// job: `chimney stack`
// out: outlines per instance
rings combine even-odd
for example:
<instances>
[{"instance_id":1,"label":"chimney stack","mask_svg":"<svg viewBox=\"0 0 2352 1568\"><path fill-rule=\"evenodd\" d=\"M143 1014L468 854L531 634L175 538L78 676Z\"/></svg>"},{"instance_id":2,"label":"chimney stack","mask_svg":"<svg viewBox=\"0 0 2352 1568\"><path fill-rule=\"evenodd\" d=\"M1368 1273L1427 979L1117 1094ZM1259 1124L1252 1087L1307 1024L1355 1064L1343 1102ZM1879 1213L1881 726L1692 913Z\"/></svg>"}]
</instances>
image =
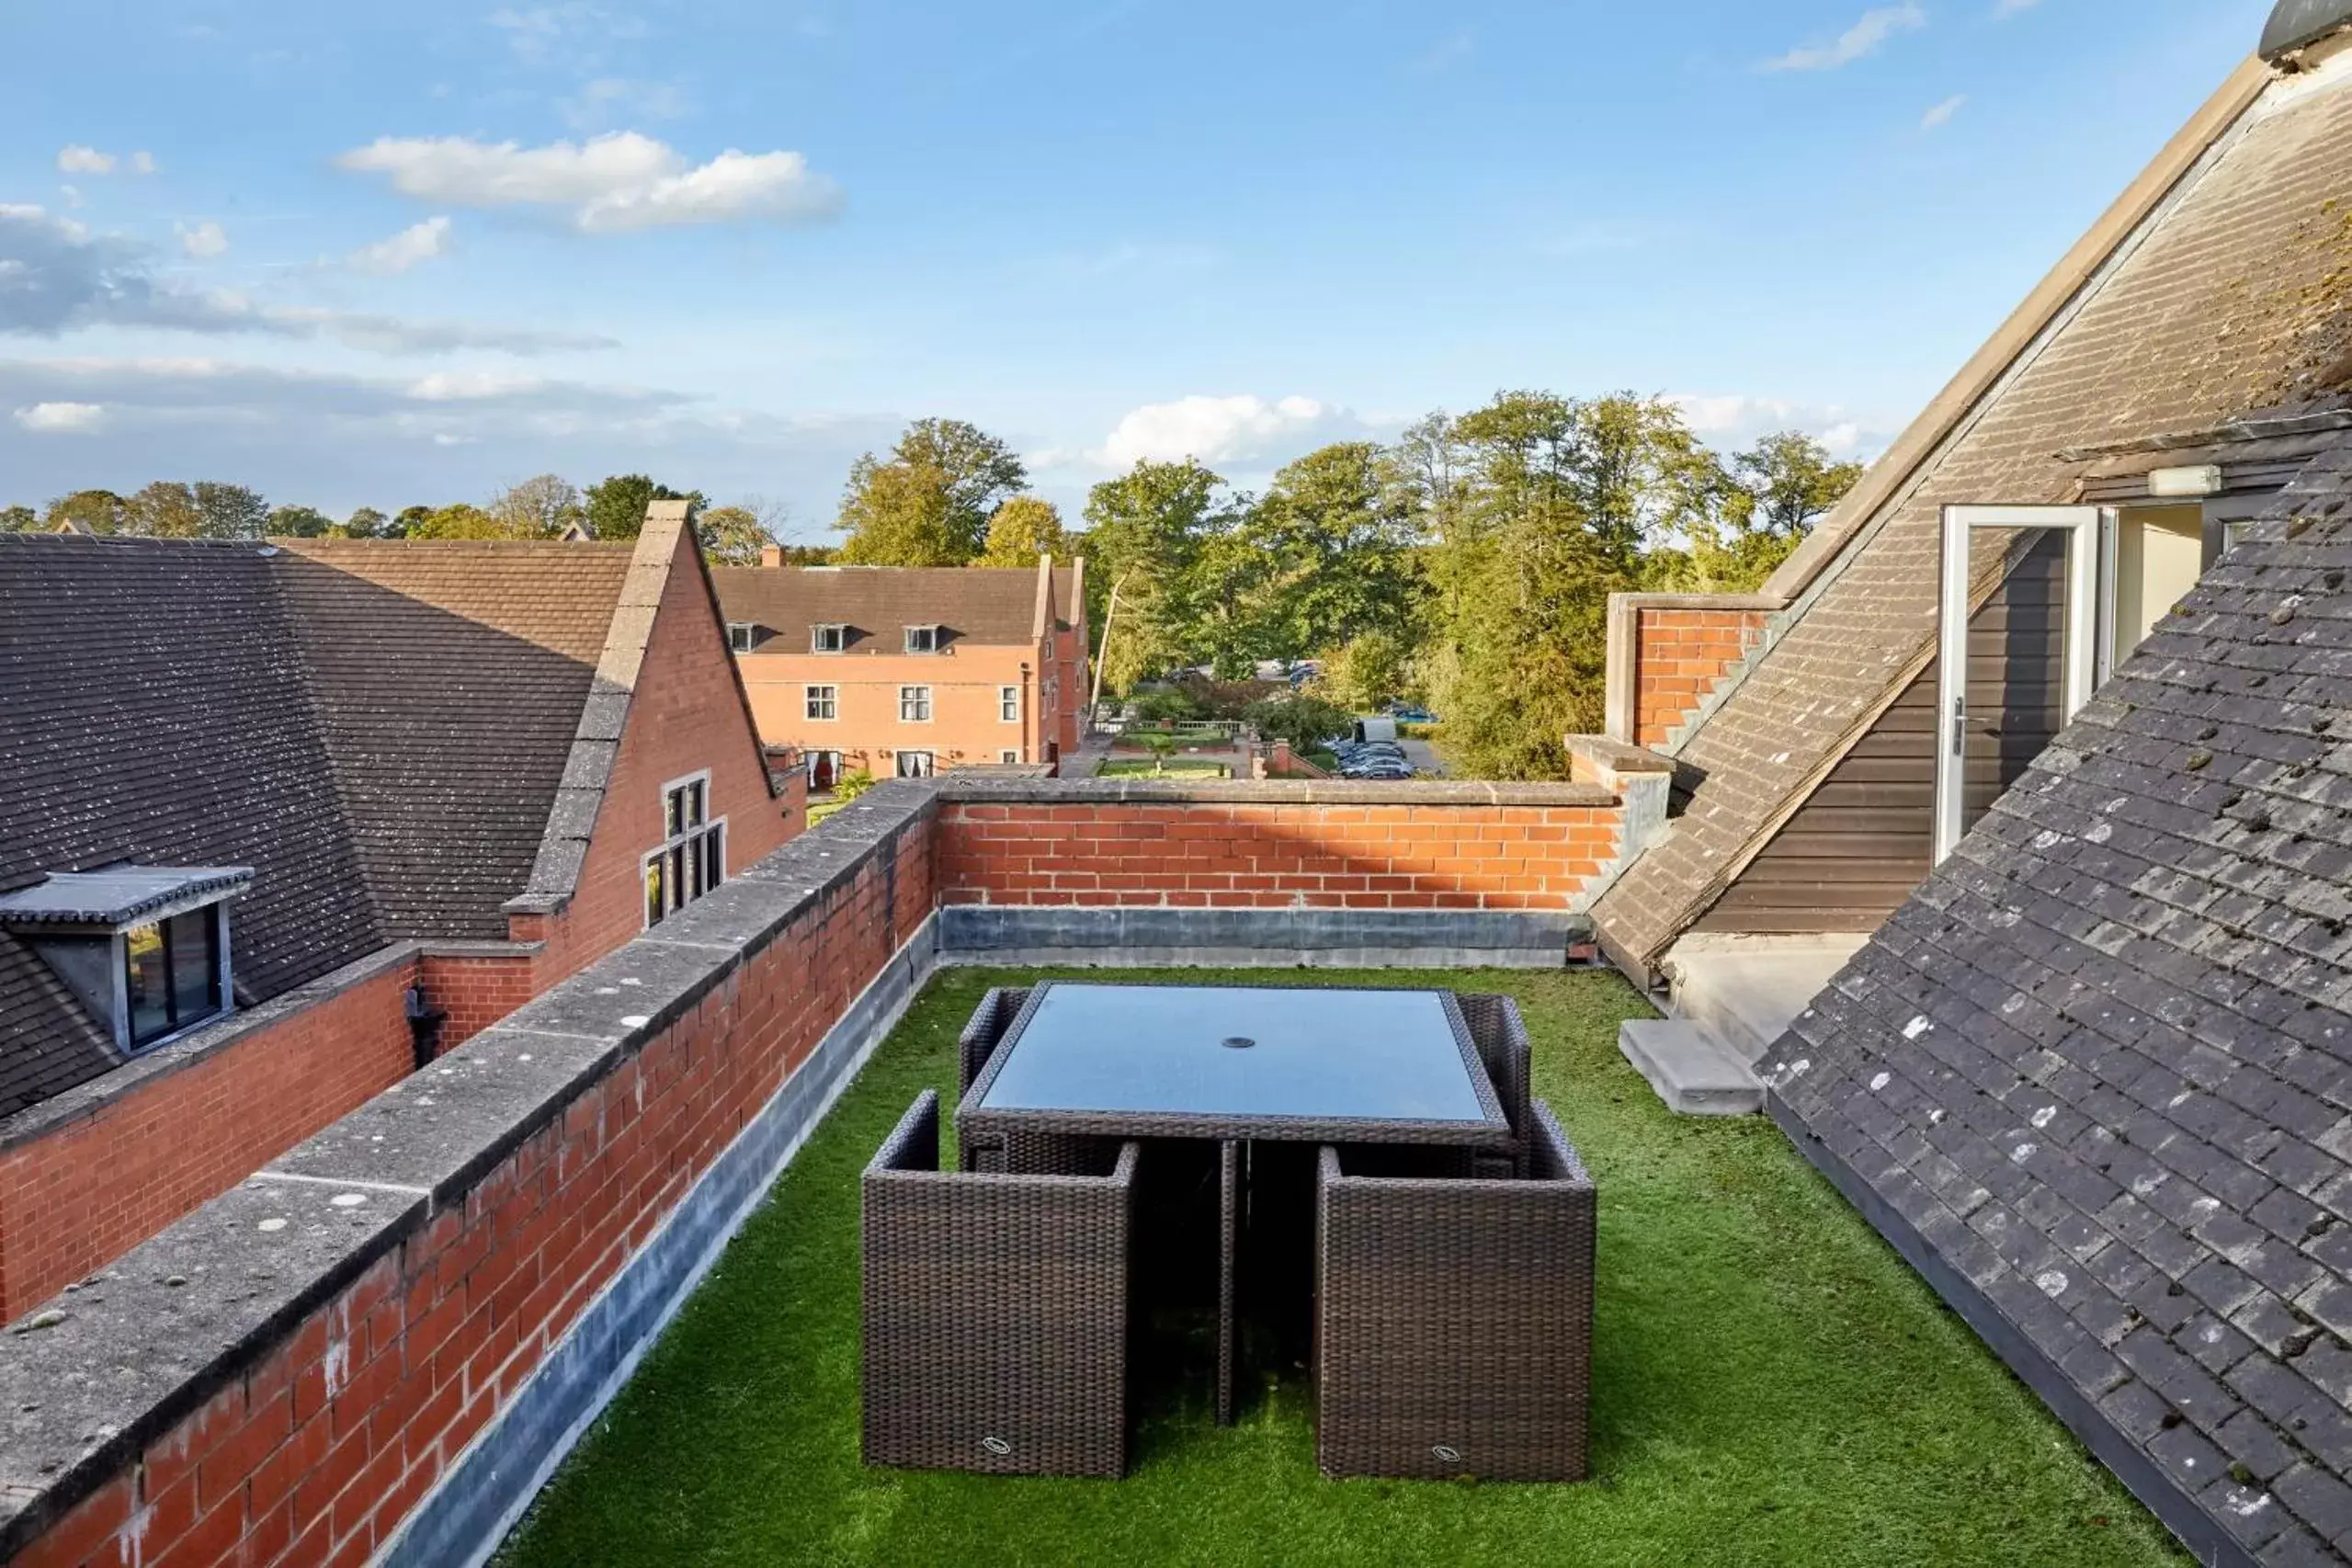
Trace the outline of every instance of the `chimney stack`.
<instances>
[{"instance_id":1,"label":"chimney stack","mask_svg":"<svg viewBox=\"0 0 2352 1568\"><path fill-rule=\"evenodd\" d=\"M773 543L762 547L760 563L763 568L779 568L782 564L782 551L780 546Z\"/></svg>"}]
</instances>

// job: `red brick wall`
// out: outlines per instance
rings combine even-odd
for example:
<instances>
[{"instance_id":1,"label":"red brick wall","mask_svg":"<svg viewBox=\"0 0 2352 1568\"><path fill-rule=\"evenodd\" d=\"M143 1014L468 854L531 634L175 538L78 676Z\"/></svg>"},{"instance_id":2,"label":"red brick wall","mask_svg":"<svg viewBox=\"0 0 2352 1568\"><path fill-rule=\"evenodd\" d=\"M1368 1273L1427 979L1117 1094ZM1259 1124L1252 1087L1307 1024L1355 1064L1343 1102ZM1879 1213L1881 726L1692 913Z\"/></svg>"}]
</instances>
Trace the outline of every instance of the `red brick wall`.
<instances>
[{"instance_id":1,"label":"red brick wall","mask_svg":"<svg viewBox=\"0 0 2352 1568\"><path fill-rule=\"evenodd\" d=\"M763 757L736 698L723 631L683 534L574 899L552 919L517 918L514 937L544 942L538 956L430 957L352 989L190 1067L142 1085L88 1118L0 1156L0 1321L11 1319L176 1220L407 1074L413 1058L401 993L420 978L433 1005L448 1011L439 1045L449 1051L547 988L639 934L642 926L642 858L664 838L661 785L709 767L713 813L727 815L730 869L762 859L799 830L804 816L768 794Z\"/></svg>"},{"instance_id":2,"label":"red brick wall","mask_svg":"<svg viewBox=\"0 0 2352 1568\"><path fill-rule=\"evenodd\" d=\"M379 1550L472 1437L506 1404L577 1315L811 1051L931 906L929 840L919 825L906 835L897 855L895 919L885 910L892 881L879 860L739 969L692 1011L591 1087L557 1119L298 1326L210 1402L67 1515L17 1560L17 1568L87 1568L98 1564L359 1564Z\"/></svg>"},{"instance_id":3,"label":"red brick wall","mask_svg":"<svg viewBox=\"0 0 2352 1568\"><path fill-rule=\"evenodd\" d=\"M938 882L942 903L1012 904L1565 909L1616 853L1620 813L1615 806L1244 804L1210 803L966 804L943 801L938 824Z\"/></svg>"},{"instance_id":4,"label":"red brick wall","mask_svg":"<svg viewBox=\"0 0 2352 1568\"><path fill-rule=\"evenodd\" d=\"M535 995L533 960L528 956L449 956L427 954L421 961L420 977L430 1004L447 1012L437 1040L438 1050L446 1052L506 1016Z\"/></svg>"},{"instance_id":5,"label":"red brick wall","mask_svg":"<svg viewBox=\"0 0 2352 1568\"><path fill-rule=\"evenodd\" d=\"M86 1116L0 1155L0 1319L11 1320L108 1262L404 1077L412 1066L412 1042L403 1018L403 992L415 977L414 962L403 962L221 1049L215 1055L139 1085Z\"/></svg>"},{"instance_id":6,"label":"red brick wall","mask_svg":"<svg viewBox=\"0 0 2352 1568\"><path fill-rule=\"evenodd\" d=\"M765 858L798 831L801 820L767 791L764 754L738 699L724 629L694 561L691 534L683 532L574 896L561 912L543 925L545 947L537 964L536 987L542 990L642 933L644 924L643 857L665 840L663 786L706 768L711 773L711 815L727 817L727 863L731 872Z\"/></svg>"},{"instance_id":7,"label":"red brick wall","mask_svg":"<svg viewBox=\"0 0 2352 1568\"><path fill-rule=\"evenodd\" d=\"M1762 641L1769 615L1762 610L1709 609L1645 606L1641 611L1636 635L1635 745L1656 746L1691 717L1718 683Z\"/></svg>"}]
</instances>

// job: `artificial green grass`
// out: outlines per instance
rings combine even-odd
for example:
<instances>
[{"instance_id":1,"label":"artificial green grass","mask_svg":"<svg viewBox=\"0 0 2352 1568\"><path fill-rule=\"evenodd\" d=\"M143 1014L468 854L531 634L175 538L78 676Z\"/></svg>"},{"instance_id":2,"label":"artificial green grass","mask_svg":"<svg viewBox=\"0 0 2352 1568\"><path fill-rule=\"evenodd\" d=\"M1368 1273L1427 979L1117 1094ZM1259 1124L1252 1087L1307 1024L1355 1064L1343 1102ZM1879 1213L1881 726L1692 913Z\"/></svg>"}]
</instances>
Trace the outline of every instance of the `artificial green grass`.
<instances>
[{"instance_id":1,"label":"artificial green grass","mask_svg":"<svg viewBox=\"0 0 2352 1568\"><path fill-rule=\"evenodd\" d=\"M1250 1389L1235 1427L1214 1427L1201 1391L1153 1405L1140 1421L1131 1476L1114 1483L866 1470L858 1463L858 1172L896 1118L925 1085L953 1102L956 1035L987 985L1027 983L1039 973L960 970L935 978L500 1553L507 1568L655 1565L1210 1564L1543 1564L1550 1568L1961 1565L2186 1563L2162 1530L1764 1120L1699 1121L1671 1117L1614 1050L1618 1022L1647 1012L1632 990L1605 972L1120 972L1119 980L1446 987L1516 994L1535 1044L1535 1082L1592 1169L1602 1192L1592 1482L1567 1486L1326 1481L1314 1469L1312 1391L1296 1381Z\"/></svg>"}]
</instances>

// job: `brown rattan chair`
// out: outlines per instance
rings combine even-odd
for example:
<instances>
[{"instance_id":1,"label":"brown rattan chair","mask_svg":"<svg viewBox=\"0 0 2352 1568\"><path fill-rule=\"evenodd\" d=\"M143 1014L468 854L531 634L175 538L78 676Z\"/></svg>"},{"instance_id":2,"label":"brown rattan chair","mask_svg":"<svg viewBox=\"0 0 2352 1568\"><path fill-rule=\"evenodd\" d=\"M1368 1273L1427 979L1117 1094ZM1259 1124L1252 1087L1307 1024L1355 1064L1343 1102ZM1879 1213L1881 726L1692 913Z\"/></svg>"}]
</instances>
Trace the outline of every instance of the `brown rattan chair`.
<instances>
[{"instance_id":1,"label":"brown rattan chair","mask_svg":"<svg viewBox=\"0 0 2352 1568\"><path fill-rule=\"evenodd\" d=\"M1515 1000L1504 994L1458 994L1456 999L1516 1140L1506 1170L1489 1154L1479 1155L1475 1174L1483 1176L1517 1175L1526 1172L1530 1136L1530 1043Z\"/></svg>"},{"instance_id":2,"label":"brown rattan chair","mask_svg":"<svg viewBox=\"0 0 2352 1568\"><path fill-rule=\"evenodd\" d=\"M1320 1153L1316 1233L1317 1459L1328 1475L1567 1481L1586 1475L1596 1215L1596 1190L1546 1104L1530 1106L1530 1170L1506 1179L1446 1179L1414 1163L1413 1152L1326 1148Z\"/></svg>"},{"instance_id":3,"label":"brown rattan chair","mask_svg":"<svg viewBox=\"0 0 2352 1568\"><path fill-rule=\"evenodd\" d=\"M1117 1144L1104 1165L1056 1175L976 1175L938 1172L938 1096L926 1090L869 1163L862 1180L863 1456L869 1464L1019 1473L1118 1477L1125 1470L1133 1194L1140 1144Z\"/></svg>"},{"instance_id":4,"label":"brown rattan chair","mask_svg":"<svg viewBox=\"0 0 2352 1568\"><path fill-rule=\"evenodd\" d=\"M996 1174L1051 1174L1092 1167L1093 1164L1116 1159L1118 1140L1037 1132L973 1136L959 1133L960 1166L966 1171ZM967 1095L1028 1000L1032 990L1025 988L991 988L959 1037L960 1096Z\"/></svg>"}]
</instances>

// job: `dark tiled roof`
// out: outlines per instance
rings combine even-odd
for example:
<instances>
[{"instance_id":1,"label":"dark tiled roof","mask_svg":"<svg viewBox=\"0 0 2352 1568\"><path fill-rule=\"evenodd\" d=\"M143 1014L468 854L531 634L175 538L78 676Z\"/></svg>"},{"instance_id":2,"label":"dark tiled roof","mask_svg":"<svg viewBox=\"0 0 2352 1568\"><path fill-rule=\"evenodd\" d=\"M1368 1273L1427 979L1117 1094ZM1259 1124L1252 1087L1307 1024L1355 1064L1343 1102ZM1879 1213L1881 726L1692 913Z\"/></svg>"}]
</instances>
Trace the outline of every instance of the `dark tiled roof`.
<instances>
[{"instance_id":1,"label":"dark tiled roof","mask_svg":"<svg viewBox=\"0 0 2352 1568\"><path fill-rule=\"evenodd\" d=\"M2324 1562L2352 1559L2352 449L2315 460L2270 520L2222 561L1767 1057L1776 1118L2032 1385L2210 1561Z\"/></svg>"},{"instance_id":2,"label":"dark tiled roof","mask_svg":"<svg viewBox=\"0 0 2352 1568\"><path fill-rule=\"evenodd\" d=\"M2339 282L2352 254L2352 87L2340 82L2279 105L2260 105L2067 321L1982 407L1974 422L1887 507L1858 528L1844 559L1678 755L1699 784L1685 812L1599 901L1594 913L1617 950L1653 962L1892 699L1928 653L1935 624L1940 506L1948 503L2066 503L2097 460L2067 451L2216 426L2249 412L2313 402L2344 372L2352 330Z\"/></svg>"},{"instance_id":3,"label":"dark tiled roof","mask_svg":"<svg viewBox=\"0 0 2352 1568\"><path fill-rule=\"evenodd\" d=\"M1031 569L856 567L715 568L711 574L727 620L759 624L778 640L769 652L807 652L812 625L841 624L853 628L852 652L901 653L904 626L940 624L956 639L988 645L1030 645L1035 642L1038 574ZM1072 571L1059 568L1053 573L1057 619L1068 621Z\"/></svg>"},{"instance_id":4,"label":"dark tiled roof","mask_svg":"<svg viewBox=\"0 0 2352 1568\"><path fill-rule=\"evenodd\" d=\"M0 534L0 887L24 887L45 873L130 859L156 865L252 865L256 887L231 916L240 987L256 998L276 994L348 962L383 941L329 777L328 758L282 600L271 588L271 560L251 546ZM56 1091L60 1059L49 1032L85 1032L56 989L28 982L39 960L0 963L0 1115ZM66 1050L63 1057L91 1066L86 1050Z\"/></svg>"},{"instance_id":5,"label":"dark tiled roof","mask_svg":"<svg viewBox=\"0 0 2352 1568\"><path fill-rule=\"evenodd\" d=\"M40 881L0 896L0 924L122 926L169 906L244 891L251 881L250 868L150 867L126 863L89 871L51 871Z\"/></svg>"},{"instance_id":6,"label":"dark tiled roof","mask_svg":"<svg viewBox=\"0 0 2352 1568\"><path fill-rule=\"evenodd\" d=\"M0 891L25 887L47 873L127 860L155 866L252 866L254 885L231 915L240 1000L264 1001L403 936L503 937L500 905L528 882L632 555L628 546L279 540L269 545L0 535ZM21 945L0 938L0 1117L110 1066L112 1051Z\"/></svg>"},{"instance_id":7,"label":"dark tiled roof","mask_svg":"<svg viewBox=\"0 0 2352 1568\"><path fill-rule=\"evenodd\" d=\"M506 934L499 905L527 884L632 554L629 545L290 540L278 574L359 862L385 935L495 937Z\"/></svg>"}]
</instances>

